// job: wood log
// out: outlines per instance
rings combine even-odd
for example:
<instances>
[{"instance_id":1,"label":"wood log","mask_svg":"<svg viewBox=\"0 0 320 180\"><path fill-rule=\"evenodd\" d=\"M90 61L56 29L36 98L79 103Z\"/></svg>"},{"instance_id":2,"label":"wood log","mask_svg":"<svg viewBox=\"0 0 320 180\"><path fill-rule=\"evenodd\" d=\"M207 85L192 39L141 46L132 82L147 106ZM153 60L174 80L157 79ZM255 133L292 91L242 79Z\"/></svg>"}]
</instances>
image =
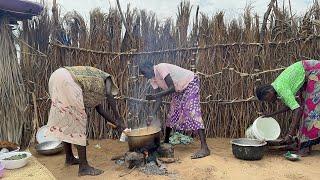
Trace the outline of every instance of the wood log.
<instances>
[{"instance_id":1,"label":"wood log","mask_svg":"<svg viewBox=\"0 0 320 180\"><path fill-rule=\"evenodd\" d=\"M179 161L179 159L173 158L158 158L159 161L163 163L169 164L170 163L174 163Z\"/></svg>"},{"instance_id":2,"label":"wood log","mask_svg":"<svg viewBox=\"0 0 320 180\"><path fill-rule=\"evenodd\" d=\"M145 158L143 153L133 152L127 152L125 155L125 163L127 168L132 169L134 167L139 167L145 165Z\"/></svg>"}]
</instances>

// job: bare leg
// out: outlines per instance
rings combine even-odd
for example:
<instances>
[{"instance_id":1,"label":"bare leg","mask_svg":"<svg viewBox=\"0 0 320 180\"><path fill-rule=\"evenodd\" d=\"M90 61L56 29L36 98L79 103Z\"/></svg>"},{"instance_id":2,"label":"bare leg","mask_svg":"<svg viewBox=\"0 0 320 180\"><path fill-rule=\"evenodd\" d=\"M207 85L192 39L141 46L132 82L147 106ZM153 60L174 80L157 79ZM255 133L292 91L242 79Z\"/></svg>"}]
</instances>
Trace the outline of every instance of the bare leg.
<instances>
[{"instance_id":1,"label":"bare leg","mask_svg":"<svg viewBox=\"0 0 320 180\"><path fill-rule=\"evenodd\" d=\"M68 165L74 165L79 164L79 159L75 158L73 154L71 144L69 143L63 142L65 152L66 156L65 163Z\"/></svg>"},{"instance_id":2,"label":"bare leg","mask_svg":"<svg viewBox=\"0 0 320 180\"><path fill-rule=\"evenodd\" d=\"M91 167L88 163L86 153L86 146L81 146L77 145L77 147L79 158L80 163L79 164L79 173L78 171L79 176L83 176L87 175L96 176L102 174L104 171Z\"/></svg>"},{"instance_id":3,"label":"bare leg","mask_svg":"<svg viewBox=\"0 0 320 180\"><path fill-rule=\"evenodd\" d=\"M165 138L164 143L169 143L170 134L172 130L172 128L168 127L166 127L165 134Z\"/></svg>"},{"instance_id":4,"label":"bare leg","mask_svg":"<svg viewBox=\"0 0 320 180\"><path fill-rule=\"evenodd\" d=\"M191 158L194 159L202 158L210 155L210 151L206 142L205 131L204 129L199 129L198 131L201 143L201 149L197 152L192 155Z\"/></svg>"}]
</instances>

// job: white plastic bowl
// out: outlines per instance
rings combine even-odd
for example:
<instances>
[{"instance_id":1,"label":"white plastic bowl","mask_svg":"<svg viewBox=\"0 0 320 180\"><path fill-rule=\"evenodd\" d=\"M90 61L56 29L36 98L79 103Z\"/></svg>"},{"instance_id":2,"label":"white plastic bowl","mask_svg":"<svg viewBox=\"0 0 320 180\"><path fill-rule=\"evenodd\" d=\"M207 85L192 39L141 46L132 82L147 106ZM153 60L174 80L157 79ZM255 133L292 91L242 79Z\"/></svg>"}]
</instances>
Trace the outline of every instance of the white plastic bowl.
<instances>
[{"instance_id":1,"label":"white plastic bowl","mask_svg":"<svg viewBox=\"0 0 320 180\"><path fill-rule=\"evenodd\" d=\"M7 153L0 155L0 161L3 166L4 164L5 169L17 169L23 167L28 163L28 159L32 156L32 154L28 152L11 152ZM22 154L26 154L27 156L27 157L22 159L16 160L3 160L6 158L16 155L20 155Z\"/></svg>"},{"instance_id":2,"label":"white plastic bowl","mask_svg":"<svg viewBox=\"0 0 320 180\"><path fill-rule=\"evenodd\" d=\"M274 118L270 117L265 118L259 117L254 122L246 131L246 136L247 138L258 139L262 141L267 141L276 140L280 135L281 131L280 126L276 120Z\"/></svg>"}]
</instances>

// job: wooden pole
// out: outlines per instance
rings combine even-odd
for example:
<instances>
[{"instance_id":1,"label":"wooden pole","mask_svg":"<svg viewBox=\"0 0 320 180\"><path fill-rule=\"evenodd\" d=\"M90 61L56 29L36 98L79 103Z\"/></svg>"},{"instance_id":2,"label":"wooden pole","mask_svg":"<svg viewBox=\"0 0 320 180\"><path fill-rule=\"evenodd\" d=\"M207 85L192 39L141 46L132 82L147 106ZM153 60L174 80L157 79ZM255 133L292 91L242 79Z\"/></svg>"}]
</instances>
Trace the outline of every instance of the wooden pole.
<instances>
[{"instance_id":1,"label":"wooden pole","mask_svg":"<svg viewBox=\"0 0 320 180\"><path fill-rule=\"evenodd\" d=\"M273 6L276 1L277 0L271 0L271 1L268 6L268 8L265 14L264 15L263 22L261 28L260 38L260 42L263 42L265 37L265 33L266 31L268 18L272 9Z\"/></svg>"},{"instance_id":2,"label":"wooden pole","mask_svg":"<svg viewBox=\"0 0 320 180\"><path fill-rule=\"evenodd\" d=\"M127 24L124 16L122 12L119 0L116 0L118 9L120 13L122 21L125 27L127 32L128 32L129 37L132 43L134 42L133 35L132 37L131 30L129 28L128 24Z\"/></svg>"}]
</instances>

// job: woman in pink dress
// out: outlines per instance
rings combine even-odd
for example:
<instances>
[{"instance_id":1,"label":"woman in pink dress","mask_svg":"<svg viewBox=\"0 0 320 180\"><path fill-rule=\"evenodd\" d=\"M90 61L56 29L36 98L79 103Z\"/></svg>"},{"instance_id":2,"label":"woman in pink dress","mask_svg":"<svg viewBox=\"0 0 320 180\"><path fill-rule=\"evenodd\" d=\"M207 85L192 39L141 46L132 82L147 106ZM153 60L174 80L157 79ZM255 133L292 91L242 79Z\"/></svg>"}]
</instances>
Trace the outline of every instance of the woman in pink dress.
<instances>
[{"instance_id":1,"label":"woman in pink dress","mask_svg":"<svg viewBox=\"0 0 320 180\"><path fill-rule=\"evenodd\" d=\"M169 142L169 137L172 129L187 131L196 131L199 135L201 143L201 149L190 157L193 159L200 158L210 155L210 151L206 143L205 132L201 111L200 102L200 80L193 72L172 64L162 63L155 66L149 62L146 62L140 66L140 73L144 75L150 82L153 88L158 90L158 93L146 96L146 100L156 100L156 104L152 113L153 117L151 121L153 120L156 113L159 109L162 101L162 97L170 95L172 99L169 115L166 124L165 144Z\"/></svg>"}]
</instances>

